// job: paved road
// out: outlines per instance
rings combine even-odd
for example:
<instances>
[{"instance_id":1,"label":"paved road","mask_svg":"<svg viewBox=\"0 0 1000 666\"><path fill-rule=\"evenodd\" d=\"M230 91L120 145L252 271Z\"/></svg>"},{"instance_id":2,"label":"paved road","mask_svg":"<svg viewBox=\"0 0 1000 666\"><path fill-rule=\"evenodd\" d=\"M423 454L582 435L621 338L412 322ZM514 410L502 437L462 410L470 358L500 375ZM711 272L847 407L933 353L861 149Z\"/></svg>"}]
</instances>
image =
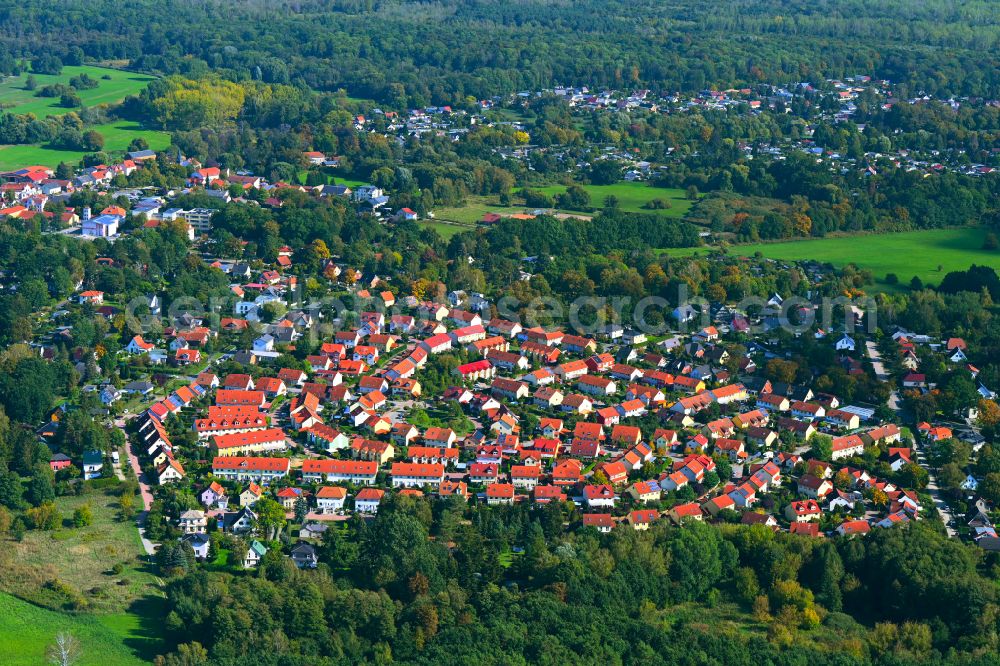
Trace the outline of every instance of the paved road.
<instances>
[{"instance_id":1,"label":"paved road","mask_svg":"<svg viewBox=\"0 0 1000 666\"><path fill-rule=\"evenodd\" d=\"M891 391L888 401L888 406L897 413L901 413L903 410L903 406L901 397L896 389Z\"/></svg>"},{"instance_id":2,"label":"paved road","mask_svg":"<svg viewBox=\"0 0 1000 666\"><path fill-rule=\"evenodd\" d=\"M346 521L350 520L352 516L348 514L326 514L314 512L309 512L306 518L306 522L314 521L319 522L333 522ZM286 515L286 519L290 522L294 520L294 512L288 512Z\"/></svg>"},{"instance_id":3,"label":"paved road","mask_svg":"<svg viewBox=\"0 0 1000 666\"><path fill-rule=\"evenodd\" d=\"M951 537L957 537L957 532L948 524L953 520L953 516L947 503L943 500L940 489L934 475L934 471L929 465L922 445L917 444L917 462L928 471L929 476L926 491L930 494L935 505L944 523L947 534Z\"/></svg>"},{"instance_id":4,"label":"paved road","mask_svg":"<svg viewBox=\"0 0 1000 666\"><path fill-rule=\"evenodd\" d=\"M866 342L866 350L871 362L877 378L883 382L888 380L889 376L885 369L881 356L876 343L870 340Z\"/></svg>"},{"instance_id":5,"label":"paved road","mask_svg":"<svg viewBox=\"0 0 1000 666\"><path fill-rule=\"evenodd\" d=\"M155 554L157 545L146 538L145 533L145 522L150 508L153 502L153 496L146 478L138 459L134 453L131 446L131 442L126 442L126 450L130 465L137 478L141 497L143 505L143 509L137 516L136 522L144 549L149 556Z\"/></svg>"}]
</instances>

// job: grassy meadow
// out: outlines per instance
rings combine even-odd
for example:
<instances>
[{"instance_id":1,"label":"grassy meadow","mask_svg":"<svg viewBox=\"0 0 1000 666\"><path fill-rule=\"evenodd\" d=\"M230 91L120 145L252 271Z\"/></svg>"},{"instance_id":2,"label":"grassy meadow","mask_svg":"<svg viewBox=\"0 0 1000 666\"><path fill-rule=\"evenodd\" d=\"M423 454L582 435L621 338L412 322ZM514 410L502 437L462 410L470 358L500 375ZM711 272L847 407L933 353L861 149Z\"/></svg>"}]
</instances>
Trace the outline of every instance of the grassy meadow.
<instances>
[{"instance_id":1,"label":"grassy meadow","mask_svg":"<svg viewBox=\"0 0 1000 666\"><path fill-rule=\"evenodd\" d=\"M419 221L420 226L426 229L434 229L442 239L449 240L454 236L462 232L468 231L474 227L474 225L432 220Z\"/></svg>"},{"instance_id":2,"label":"grassy meadow","mask_svg":"<svg viewBox=\"0 0 1000 666\"><path fill-rule=\"evenodd\" d=\"M71 634L80 644L80 659L76 666L137 666L150 663L163 647L150 624L159 622L152 613L153 609L146 615L120 613L107 615L89 614L74 614L44 609L4 593L0 593L0 663L10 666L35 666L46 663L45 652L59 632Z\"/></svg>"},{"instance_id":3,"label":"grassy meadow","mask_svg":"<svg viewBox=\"0 0 1000 666\"><path fill-rule=\"evenodd\" d=\"M621 182L609 185L585 185L581 186L591 195L591 206L598 210L603 208L605 197L614 196L619 200L619 210L653 214L664 217L677 218L683 217L690 208L693 202L687 199L685 191L680 189L652 187L643 182ZM643 209L643 205L658 198L669 202L670 208L658 210ZM566 187L561 184L537 188L532 188L553 196L565 192Z\"/></svg>"},{"instance_id":4,"label":"grassy meadow","mask_svg":"<svg viewBox=\"0 0 1000 666\"><path fill-rule=\"evenodd\" d=\"M61 150L38 144L0 145L0 170L10 170L29 165L38 165L56 167L60 162L75 163L79 162L85 154L83 151ZM139 137L144 138L153 150L164 150L170 143L170 135L166 132L144 129L132 121L121 120L88 128L98 131L105 139L105 153L123 153L133 139Z\"/></svg>"},{"instance_id":5,"label":"grassy meadow","mask_svg":"<svg viewBox=\"0 0 1000 666\"><path fill-rule=\"evenodd\" d=\"M58 610L88 610L105 613L122 613L138 601L161 594L158 581L146 560L134 521L117 521L118 499L113 491L89 490L82 496L57 497L56 504L63 521L61 527L51 531L28 530L21 542L7 541L0 546L0 590L39 605ZM93 524L80 528L73 527L71 520L74 509L88 503L93 513Z\"/></svg>"},{"instance_id":6,"label":"grassy meadow","mask_svg":"<svg viewBox=\"0 0 1000 666\"><path fill-rule=\"evenodd\" d=\"M693 204L686 198L684 190L652 187L640 182L622 182L611 185L583 185L591 198L592 213L558 209L555 213L590 217L601 211L606 197L613 196L618 198L620 209L624 211L659 215L666 218L682 218ZM499 204L498 197L471 196L463 206L435 208L435 221L422 221L421 225L435 230L446 239L479 223L487 212L507 215L532 212L530 208L523 206L504 207ZM643 205L656 198L668 201L671 208L657 210L644 209ZM555 197L567 189L561 184L542 187L532 188Z\"/></svg>"},{"instance_id":7,"label":"grassy meadow","mask_svg":"<svg viewBox=\"0 0 1000 666\"><path fill-rule=\"evenodd\" d=\"M85 73L98 82L98 86L92 89L76 91L84 106L95 106L103 104L113 104L121 101L127 96L135 94L142 90L154 77L120 70L93 66L65 66L60 75L34 74L37 90L27 90L26 84L29 73L23 73L18 76L3 78L0 82L0 105L4 111L19 114L33 114L40 118L52 115L62 115L73 110L60 105L60 98L40 97L35 96L36 91L48 85L57 84L68 85L71 78Z\"/></svg>"},{"instance_id":8,"label":"grassy meadow","mask_svg":"<svg viewBox=\"0 0 1000 666\"><path fill-rule=\"evenodd\" d=\"M839 267L852 263L863 269L872 270L877 281L883 282L887 273L895 273L903 285L917 275L925 284L937 284L949 271L964 270L973 264L988 265L1000 272L1000 251L983 250L982 245L986 230L978 228L956 228L906 232L876 235L840 236L806 240L729 246L728 253L739 256L752 256L759 252L765 257L786 261L812 260L829 263ZM707 255L712 247L662 250L672 256Z\"/></svg>"},{"instance_id":9,"label":"grassy meadow","mask_svg":"<svg viewBox=\"0 0 1000 666\"><path fill-rule=\"evenodd\" d=\"M0 111L18 114L32 114L38 117L62 115L74 110L61 106L59 98L35 97L38 88L57 83L68 84L71 77L84 73L99 82L96 88L77 91L78 95L85 106L119 103L127 96L139 93L154 77L115 69L92 66L65 66L61 75L34 74L37 90L26 90L27 73L0 80ZM0 145L0 170L10 170L29 165L57 166L60 162L77 163L85 153L81 151L59 150L40 144L30 145ZM105 153L123 153L134 138L144 138L155 151L166 148L170 143L169 133L145 129L133 122L121 120L89 128L98 131L105 139Z\"/></svg>"}]
</instances>

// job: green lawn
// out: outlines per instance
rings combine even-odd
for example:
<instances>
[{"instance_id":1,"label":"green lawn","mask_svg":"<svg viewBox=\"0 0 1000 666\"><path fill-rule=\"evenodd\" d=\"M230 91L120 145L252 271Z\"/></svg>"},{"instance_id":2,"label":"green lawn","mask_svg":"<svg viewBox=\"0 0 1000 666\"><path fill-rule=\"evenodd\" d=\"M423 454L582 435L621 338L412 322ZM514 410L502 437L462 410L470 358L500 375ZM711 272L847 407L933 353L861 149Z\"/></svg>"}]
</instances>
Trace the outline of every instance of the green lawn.
<instances>
[{"instance_id":1,"label":"green lawn","mask_svg":"<svg viewBox=\"0 0 1000 666\"><path fill-rule=\"evenodd\" d=\"M334 184L339 185L343 185L353 189L363 185L370 184L366 181L348 178L338 175L334 175L333 177Z\"/></svg>"},{"instance_id":2,"label":"green lawn","mask_svg":"<svg viewBox=\"0 0 1000 666\"><path fill-rule=\"evenodd\" d=\"M205 568L214 571L228 571L230 567L230 558L231 552L226 549L219 549L216 558L211 562L205 564Z\"/></svg>"},{"instance_id":3,"label":"green lawn","mask_svg":"<svg viewBox=\"0 0 1000 666\"><path fill-rule=\"evenodd\" d=\"M467 227L473 227L481 222L486 213L497 213L503 216L508 216L516 214L532 214L533 210L522 206L506 207L472 199L463 206L434 209L435 221L429 221L425 224L432 226L439 226L443 223L453 226L460 225ZM595 213L584 213L577 211L562 210L556 209L554 214L578 217L585 219L591 219ZM464 229L447 231L444 237L449 237Z\"/></svg>"},{"instance_id":4,"label":"green lawn","mask_svg":"<svg viewBox=\"0 0 1000 666\"><path fill-rule=\"evenodd\" d=\"M13 77L7 77L0 81L0 103L5 111L20 114L32 113L39 117L64 114L74 109L62 107L59 98L41 97L35 96L35 92L47 85L59 83L68 85L69 79L84 72L98 81L98 87L87 90L79 90L77 94L85 106L116 103L142 90L154 77L114 69L91 66L65 66L61 75L34 74L38 89L31 91L25 88L28 73ZM107 75L111 80L101 79Z\"/></svg>"},{"instance_id":5,"label":"green lawn","mask_svg":"<svg viewBox=\"0 0 1000 666\"><path fill-rule=\"evenodd\" d=\"M516 559L523 557L523 552L519 553L515 553L510 550L504 550L498 555L498 559L501 566L506 569L511 567Z\"/></svg>"},{"instance_id":6,"label":"green lawn","mask_svg":"<svg viewBox=\"0 0 1000 666\"><path fill-rule=\"evenodd\" d=\"M474 227L469 224L463 224L440 221L435 221L425 220L418 223L421 227L428 229L434 229L445 241L459 233L470 230Z\"/></svg>"},{"instance_id":7,"label":"green lawn","mask_svg":"<svg viewBox=\"0 0 1000 666\"><path fill-rule=\"evenodd\" d=\"M56 503L64 525L52 531L28 531L21 542L7 541L0 543L0 590L56 610L83 609L107 613L121 613L141 599L162 594L158 579L145 559L135 524L131 521L117 521L118 496L110 489L106 491L91 490L80 496L58 497ZM89 503L93 514L93 523L86 527L74 528L69 521L75 509ZM116 574L113 569L119 563L122 569Z\"/></svg>"},{"instance_id":8,"label":"green lawn","mask_svg":"<svg viewBox=\"0 0 1000 666\"><path fill-rule=\"evenodd\" d=\"M642 182L622 182L610 185L582 185L591 197L591 206L598 209L603 207L605 198L614 195L619 201L619 208L624 211L658 214L665 217L680 218L690 209L692 202L686 198L685 191L678 189L651 187ZM657 210L648 210L641 207L656 198L667 200L671 207L667 209ZM538 188L532 188L553 196L565 192L566 186L554 185Z\"/></svg>"},{"instance_id":9,"label":"green lawn","mask_svg":"<svg viewBox=\"0 0 1000 666\"><path fill-rule=\"evenodd\" d=\"M469 197L464 206L434 208L435 219L470 225L474 225L480 222L485 214L490 212L505 214L523 213L528 210L523 207L503 207L498 204L496 197Z\"/></svg>"},{"instance_id":10,"label":"green lawn","mask_svg":"<svg viewBox=\"0 0 1000 666\"><path fill-rule=\"evenodd\" d=\"M857 235L772 243L731 246L728 250L731 255L751 256L758 252L766 257L785 261L812 260L827 262L839 267L851 263L873 272L877 280L882 281L887 273L896 273L901 283L907 283L916 275L926 284L938 284L948 271L967 269L972 263L991 266L1000 272L1000 251L986 251L981 248L986 231L977 227L952 229L917 231L877 235ZM661 250L671 256L688 256L694 254L708 254L710 247Z\"/></svg>"},{"instance_id":11,"label":"green lawn","mask_svg":"<svg viewBox=\"0 0 1000 666\"><path fill-rule=\"evenodd\" d=\"M4 593L0 593L0 662L6 666L35 666L46 663L45 651L59 632L69 633L80 643L81 657L76 666L136 666L149 663L163 647L151 628L159 620L152 613L161 609L147 609L148 615L128 614L101 615L91 614L73 614L43 609Z\"/></svg>"},{"instance_id":12,"label":"green lawn","mask_svg":"<svg viewBox=\"0 0 1000 666\"><path fill-rule=\"evenodd\" d=\"M337 173L331 175L327 174L327 182L330 184L343 185L352 188L352 189L369 183L367 181L344 177ZM304 169L297 172L297 179L300 184L305 184L309 171Z\"/></svg>"},{"instance_id":13,"label":"green lawn","mask_svg":"<svg viewBox=\"0 0 1000 666\"><path fill-rule=\"evenodd\" d=\"M690 209L692 202L686 199L684 190L650 187L644 183L623 182L612 185L583 185L591 197L591 205L595 210L594 214L560 209L555 212L590 217L603 208L605 198L612 195L618 198L620 209L624 211L656 214L665 217L680 218ZM519 213L530 213L532 209L522 206L501 207L497 197L480 197L474 196L468 198L464 206L436 208L434 212L437 220L472 225L479 223L486 213L496 213L508 215ZM668 201L671 207L667 209L657 210L650 210L642 208L645 203L658 198ZM567 186L553 185L533 189L555 196L564 192ZM458 232L453 230L446 234L439 230L446 238ZM430 227L437 223L428 223Z\"/></svg>"},{"instance_id":14,"label":"green lawn","mask_svg":"<svg viewBox=\"0 0 1000 666\"><path fill-rule=\"evenodd\" d=\"M65 66L61 75L36 74L37 90L31 91L24 88L28 73L0 79L0 108L6 112L21 114L33 114L39 117L64 114L75 109L62 107L58 98L36 97L35 92L45 86L56 83L68 84L70 77L85 73L99 82L97 88L77 91L85 107L118 103L127 96L140 92L154 77L115 69L90 66ZM0 170L8 170L30 165L56 166L61 162L75 163L80 161L85 152L60 150L37 144L33 145L0 145ZM139 137L144 138L153 150L162 150L169 145L169 133L144 129L133 122L121 120L87 129L95 129L105 137L105 152L118 153L124 152L132 140Z\"/></svg>"},{"instance_id":15,"label":"green lawn","mask_svg":"<svg viewBox=\"0 0 1000 666\"><path fill-rule=\"evenodd\" d=\"M0 170L10 170L29 165L39 165L53 167L64 161L71 164L79 162L85 153L81 151L61 150L35 144L37 145L0 145ZM170 143L170 135L166 132L143 129L135 123L127 120L120 120L108 124L91 127L105 137L105 152L114 153L123 153L132 140L139 137L144 138L152 150L164 150Z\"/></svg>"}]
</instances>

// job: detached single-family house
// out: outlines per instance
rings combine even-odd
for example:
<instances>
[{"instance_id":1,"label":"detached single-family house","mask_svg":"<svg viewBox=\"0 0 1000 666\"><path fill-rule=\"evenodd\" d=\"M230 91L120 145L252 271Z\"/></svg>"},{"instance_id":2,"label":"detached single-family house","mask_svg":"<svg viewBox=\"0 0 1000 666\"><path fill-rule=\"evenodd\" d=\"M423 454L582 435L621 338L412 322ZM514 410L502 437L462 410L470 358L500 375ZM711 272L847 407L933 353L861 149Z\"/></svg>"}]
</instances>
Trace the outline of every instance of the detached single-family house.
<instances>
[{"instance_id":1,"label":"detached single-family house","mask_svg":"<svg viewBox=\"0 0 1000 666\"><path fill-rule=\"evenodd\" d=\"M244 568L252 568L257 566L267 552L267 548L259 541L255 539L249 545L243 564Z\"/></svg>"}]
</instances>

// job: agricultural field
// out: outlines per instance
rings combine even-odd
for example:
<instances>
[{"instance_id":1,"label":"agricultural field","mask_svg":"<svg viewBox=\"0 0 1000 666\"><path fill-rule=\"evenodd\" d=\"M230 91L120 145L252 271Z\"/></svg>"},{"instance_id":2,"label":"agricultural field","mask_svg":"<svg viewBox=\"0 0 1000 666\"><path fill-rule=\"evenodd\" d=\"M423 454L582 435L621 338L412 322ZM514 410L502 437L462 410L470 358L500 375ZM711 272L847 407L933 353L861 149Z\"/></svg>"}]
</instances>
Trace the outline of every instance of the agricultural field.
<instances>
[{"instance_id":1,"label":"agricultural field","mask_svg":"<svg viewBox=\"0 0 1000 666\"><path fill-rule=\"evenodd\" d=\"M0 170L10 170L29 165L38 165L56 167L60 162L75 163L79 162L85 153L81 151L63 150L37 145L0 145ZM108 124L91 127L105 137L105 153L121 153L125 151L132 140L140 137L146 140L152 150L162 150L170 145L170 135L166 132L144 129L132 121L120 120Z\"/></svg>"},{"instance_id":2,"label":"agricultural field","mask_svg":"<svg viewBox=\"0 0 1000 666\"><path fill-rule=\"evenodd\" d=\"M37 90L52 84L62 84L67 85L72 77L85 73L98 81L98 87L76 92L85 106L93 106L118 103L127 96L135 94L142 90L154 77L120 70L93 66L65 66L61 75L35 74L36 90L27 90L25 86L29 73L0 80L0 104L5 112L21 114L33 114L40 118L51 115L62 115L73 110L60 105L60 98L38 97L34 95Z\"/></svg>"},{"instance_id":3,"label":"agricultural field","mask_svg":"<svg viewBox=\"0 0 1000 666\"><path fill-rule=\"evenodd\" d=\"M29 530L20 542L11 541L3 544L0 554L0 590L49 608L57 609L88 610L106 613L122 613L140 600L161 594L158 580L147 562L133 521L119 521L117 489L89 490L82 495L56 498L56 505L62 519L61 526L51 531ZM74 527L71 520L74 510L89 503L94 521L87 527Z\"/></svg>"},{"instance_id":4,"label":"agricultural field","mask_svg":"<svg viewBox=\"0 0 1000 666\"><path fill-rule=\"evenodd\" d=\"M80 644L80 659L76 666L137 666L150 662L162 648L162 644L150 625L154 616L150 609L140 615L136 613L107 615L89 614L73 614L43 609L4 593L0 593L0 662L8 666L35 666L46 663L45 652L57 633L64 632L72 635Z\"/></svg>"},{"instance_id":5,"label":"agricultural field","mask_svg":"<svg viewBox=\"0 0 1000 666\"><path fill-rule=\"evenodd\" d=\"M937 284L949 271L964 270L973 264L988 265L1000 272L1000 251L983 251L982 246L986 231L978 227L905 232L881 235L843 236L795 241L729 246L728 253L740 256L752 256L759 252L766 257L785 261L812 260L829 263L839 267L852 263L863 269L873 270L877 281L885 287L884 279L887 274L894 273L902 284L908 283L916 275L926 284ZM686 256L694 254L708 254L710 247L662 250L672 256Z\"/></svg>"}]
</instances>

